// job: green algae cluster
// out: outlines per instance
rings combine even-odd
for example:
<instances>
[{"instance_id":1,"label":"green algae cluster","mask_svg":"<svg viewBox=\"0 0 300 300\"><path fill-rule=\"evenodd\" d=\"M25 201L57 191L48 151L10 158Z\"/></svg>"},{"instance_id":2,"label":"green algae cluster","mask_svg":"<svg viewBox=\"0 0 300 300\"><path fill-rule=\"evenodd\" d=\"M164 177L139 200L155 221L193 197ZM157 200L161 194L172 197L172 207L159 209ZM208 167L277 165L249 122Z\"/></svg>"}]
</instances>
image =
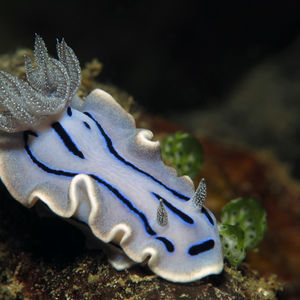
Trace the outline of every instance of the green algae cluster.
<instances>
[{"instance_id":1,"label":"green algae cluster","mask_svg":"<svg viewBox=\"0 0 300 300\"><path fill-rule=\"evenodd\" d=\"M223 252L224 256L229 262L232 266L236 267L243 261L246 256L246 251L244 243L244 231L239 227L241 226L237 225L221 224L223 225L219 225L219 232L223 248Z\"/></svg>"},{"instance_id":2,"label":"green algae cluster","mask_svg":"<svg viewBox=\"0 0 300 300\"><path fill-rule=\"evenodd\" d=\"M169 135L161 142L162 158L166 163L174 167L177 171L179 176L188 175L193 179L197 177L202 168L204 159L203 149L201 145L197 139L192 135L185 132L180 131L173 134Z\"/></svg>"},{"instance_id":3,"label":"green algae cluster","mask_svg":"<svg viewBox=\"0 0 300 300\"><path fill-rule=\"evenodd\" d=\"M264 209L258 201L252 198L238 198L228 203L222 210L221 217L221 223L219 226L219 231L222 242L224 255L231 265L237 267L242 262L246 255L246 250L253 248L262 240L267 227L266 218L266 213Z\"/></svg>"}]
</instances>

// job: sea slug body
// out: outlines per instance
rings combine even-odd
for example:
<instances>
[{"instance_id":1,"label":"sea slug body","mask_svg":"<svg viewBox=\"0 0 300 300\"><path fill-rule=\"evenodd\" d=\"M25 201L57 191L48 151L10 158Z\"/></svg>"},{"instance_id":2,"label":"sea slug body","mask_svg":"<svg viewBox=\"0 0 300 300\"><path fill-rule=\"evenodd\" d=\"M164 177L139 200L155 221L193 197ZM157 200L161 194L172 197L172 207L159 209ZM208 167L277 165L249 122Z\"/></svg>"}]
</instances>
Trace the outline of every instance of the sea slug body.
<instances>
[{"instance_id":1,"label":"sea slug body","mask_svg":"<svg viewBox=\"0 0 300 300\"><path fill-rule=\"evenodd\" d=\"M152 271L165 279L176 282L187 282L199 279L207 275L220 273L223 268L223 256L215 216L203 205L206 198L206 187L203 179L195 193L192 181L187 176L177 177L176 172L162 163L159 142L152 141L152 134L149 130L136 129L134 119L109 94L99 89L92 91L83 102L76 94L81 81L81 73L78 60L73 51L63 40L57 43L58 59L50 58L42 38L35 36L34 62L25 57L26 82L0 70L0 99L1 103L0 120L0 176L12 196L27 207L31 207L38 201L42 201L56 214L65 218L72 217L86 224L97 238L104 242L110 250L110 262L118 269L124 269L132 264L146 261Z\"/></svg>"}]
</instances>

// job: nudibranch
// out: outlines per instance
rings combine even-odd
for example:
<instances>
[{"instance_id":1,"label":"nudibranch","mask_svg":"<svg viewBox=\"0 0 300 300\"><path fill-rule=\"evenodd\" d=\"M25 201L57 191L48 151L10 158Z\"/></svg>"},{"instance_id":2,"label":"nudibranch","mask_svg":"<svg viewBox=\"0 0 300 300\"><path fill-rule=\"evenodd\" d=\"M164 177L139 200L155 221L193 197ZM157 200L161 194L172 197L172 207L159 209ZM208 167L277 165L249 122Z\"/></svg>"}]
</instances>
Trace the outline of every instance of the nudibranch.
<instances>
[{"instance_id":1,"label":"nudibranch","mask_svg":"<svg viewBox=\"0 0 300 300\"><path fill-rule=\"evenodd\" d=\"M175 170L162 164L159 141L152 141L152 131L136 128L133 117L128 113L105 91L98 89L93 90L84 101L75 94L81 82L81 74L79 62L73 51L64 40L57 42L58 60L49 56L43 40L37 35L35 39L34 59L25 56L26 82L0 70L0 176L12 196L27 207L31 207L38 201L42 201L54 213L64 218L72 218L84 223L91 229L92 233L108 247L109 259L113 266L119 270L124 269L135 263L146 263L153 272L165 279L176 282L190 282L211 274L219 274L223 268L223 255L215 217L204 205L206 194L205 180L201 181L196 192L190 178L186 176L178 177Z\"/></svg>"}]
</instances>

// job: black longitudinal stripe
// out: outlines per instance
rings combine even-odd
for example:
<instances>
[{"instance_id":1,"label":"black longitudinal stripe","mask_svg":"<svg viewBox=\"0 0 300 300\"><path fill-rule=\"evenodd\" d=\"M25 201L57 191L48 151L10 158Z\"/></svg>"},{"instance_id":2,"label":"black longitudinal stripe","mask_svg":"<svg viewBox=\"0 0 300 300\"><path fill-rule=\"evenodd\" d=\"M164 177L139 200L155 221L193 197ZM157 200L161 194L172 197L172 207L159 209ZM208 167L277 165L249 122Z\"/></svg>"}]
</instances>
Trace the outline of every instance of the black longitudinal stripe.
<instances>
[{"instance_id":1,"label":"black longitudinal stripe","mask_svg":"<svg viewBox=\"0 0 300 300\"><path fill-rule=\"evenodd\" d=\"M68 116L72 116L72 110L70 106L68 106L67 111Z\"/></svg>"},{"instance_id":2,"label":"black longitudinal stripe","mask_svg":"<svg viewBox=\"0 0 300 300\"><path fill-rule=\"evenodd\" d=\"M159 240L164 243L165 246L168 252L174 252L175 248L172 242L167 239L168 238L162 237L156 237L157 240Z\"/></svg>"},{"instance_id":3,"label":"black longitudinal stripe","mask_svg":"<svg viewBox=\"0 0 300 300\"><path fill-rule=\"evenodd\" d=\"M36 159L34 155L32 153L28 145L28 139L29 135L38 136L35 132L31 131L25 131L23 135L24 141L24 146L25 150L33 162L35 164L44 171L48 173L49 173L62 176L73 177L79 174L79 173L70 172L59 170L55 170L50 168Z\"/></svg>"},{"instance_id":4,"label":"black longitudinal stripe","mask_svg":"<svg viewBox=\"0 0 300 300\"><path fill-rule=\"evenodd\" d=\"M190 198L170 188L160 181L153 176L139 168L130 162L124 159L116 150L113 145L111 140L97 120L93 118L93 117L90 113L86 112L84 112L89 118L93 120L104 138L106 142L108 148L111 153L119 160L128 166L148 177L152 179L154 181L162 186L173 194L177 197L184 200L188 201Z\"/></svg>"},{"instance_id":5,"label":"black longitudinal stripe","mask_svg":"<svg viewBox=\"0 0 300 300\"><path fill-rule=\"evenodd\" d=\"M85 159L84 155L83 154L77 147L72 140L68 134L59 122L56 122L51 125L52 127L59 136L63 142L64 144L68 149L71 152L75 155L81 158L81 159Z\"/></svg>"},{"instance_id":6,"label":"black longitudinal stripe","mask_svg":"<svg viewBox=\"0 0 300 300\"><path fill-rule=\"evenodd\" d=\"M210 250L214 247L215 243L214 240L211 239L204 242L193 246L189 248L188 253L193 256L197 255L203 252Z\"/></svg>"},{"instance_id":7,"label":"black longitudinal stripe","mask_svg":"<svg viewBox=\"0 0 300 300\"><path fill-rule=\"evenodd\" d=\"M202 206L201 211L204 215L205 213L205 215L211 224L214 225L214 222L212 218L209 214L207 210Z\"/></svg>"},{"instance_id":8,"label":"black longitudinal stripe","mask_svg":"<svg viewBox=\"0 0 300 300\"><path fill-rule=\"evenodd\" d=\"M149 235L156 235L156 233L151 227L145 215L135 207L133 205L129 200L125 197L115 188L97 176L93 174L87 174L97 181L99 183L103 185L107 188L121 201L132 211L139 216L144 225L145 229ZM28 132L24 132L24 146L25 150L33 162L35 164L45 172L61 176L72 177L73 177L79 174L79 173L60 170L58 170L50 168L38 160L32 153L29 147L28 142L28 136L29 134L34 135L34 134Z\"/></svg>"},{"instance_id":9,"label":"black longitudinal stripe","mask_svg":"<svg viewBox=\"0 0 300 300\"><path fill-rule=\"evenodd\" d=\"M155 193L152 194L159 200L162 199L162 200L166 207L167 207L174 213L179 217L185 222L189 224L194 224L194 220L189 216L187 215L183 212L174 206L169 202L165 199L159 195Z\"/></svg>"},{"instance_id":10,"label":"black longitudinal stripe","mask_svg":"<svg viewBox=\"0 0 300 300\"><path fill-rule=\"evenodd\" d=\"M83 122L86 128L90 129L90 125L86 122L85 121Z\"/></svg>"},{"instance_id":11,"label":"black longitudinal stripe","mask_svg":"<svg viewBox=\"0 0 300 300\"><path fill-rule=\"evenodd\" d=\"M116 196L132 211L139 216L142 221L143 221L146 231L151 235L156 235L156 233L151 227L145 215L135 207L134 207L132 203L120 193L117 189L112 186L95 175L93 174L87 174L90 176L94 179L101 184L105 185L112 193Z\"/></svg>"}]
</instances>

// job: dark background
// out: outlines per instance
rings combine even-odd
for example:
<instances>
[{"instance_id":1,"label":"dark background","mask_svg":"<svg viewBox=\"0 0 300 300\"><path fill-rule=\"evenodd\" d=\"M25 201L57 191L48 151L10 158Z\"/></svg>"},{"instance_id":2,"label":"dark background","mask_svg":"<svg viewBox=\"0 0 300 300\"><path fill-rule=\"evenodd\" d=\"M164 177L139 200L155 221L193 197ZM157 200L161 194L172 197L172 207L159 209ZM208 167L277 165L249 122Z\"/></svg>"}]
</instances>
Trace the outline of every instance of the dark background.
<instances>
[{"instance_id":1,"label":"dark background","mask_svg":"<svg viewBox=\"0 0 300 300\"><path fill-rule=\"evenodd\" d=\"M181 114L181 124L185 125L185 120L192 119L190 129L204 128L204 124L195 124L188 112L213 109L223 115L235 110L229 104L228 95L234 91L242 78L257 66L287 49L297 40L300 30L300 1L294 1L212 1L152 1L130 0L88 2L90 1L6 1L1 3L0 18L0 54L14 51L18 47L33 47L34 33L40 34L44 39L51 54L55 55L56 38L64 37L69 45L73 48L82 65L96 57L104 64L104 69L97 80L106 83L111 83L125 90L134 97L135 101L150 113L156 113L166 117ZM289 103L289 111L285 111L283 120L280 114L282 107L277 106L273 119L268 110L273 107L272 101L265 103L263 112L259 113L260 103L255 103L256 113L251 112L251 105L242 111L243 104L224 120L219 118L210 122L220 127L212 133L219 136L232 135L233 130L241 130L232 137L237 140L245 139L248 145L260 148L269 148L283 161L288 164L294 175L300 178L300 146L298 142L300 130L295 113L296 109L300 111L298 89L293 95L293 101ZM300 83L300 55L288 62L289 72L285 71L284 78L293 77L293 87L298 87ZM293 122L282 129L274 120L288 124L290 111L294 113ZM225 123L230 125L225 133L220 131ZM249 119L252 115L257 115L258 122ZM284 101L280 99L277 104L284 105ZM300 53L300 48L292 53ZM214 127L209 124L205 128ZM202 114L199 119L206 117Z\"/></svg>"},{"instance_id":2,"label":"dark background","mask_svg":"<svg viewBox=\"0 0 300 300\"><path fill-rule=\"evenodd\" d=\"M279 4L269 1L238 1L211 1L207 4L203 1L145 1L137 0L103 1L99 0L95 3L84 1L53 1L49 2L33 1L6 1L1 3L0 20L1 54L21 46L32 48L35 31L43 37L51 53L55 55L55 38L64 37L70 46L74 49L82 64L96 57L104 64L104 70L100 77L100 81L111 82L132 94L138 103L142 104L146 109L162 113L170 110L187 109L197 106L209 105L214 101L221 101L239 78L250 68L272 53L280 51L295 39L300 30L300 1L286 1Z\"/></svg>"}]
</instances>

